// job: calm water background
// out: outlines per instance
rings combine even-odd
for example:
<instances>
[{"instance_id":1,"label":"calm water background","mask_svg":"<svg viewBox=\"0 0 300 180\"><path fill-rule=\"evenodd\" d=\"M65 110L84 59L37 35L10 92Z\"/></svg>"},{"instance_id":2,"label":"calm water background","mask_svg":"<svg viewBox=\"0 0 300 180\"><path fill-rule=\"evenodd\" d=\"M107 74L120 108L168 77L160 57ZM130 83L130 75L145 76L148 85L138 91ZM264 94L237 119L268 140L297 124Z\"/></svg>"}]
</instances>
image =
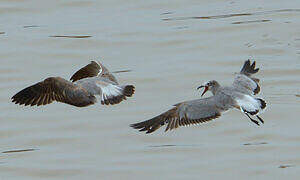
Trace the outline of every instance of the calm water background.
<instances>
[{"instance_id":1,"label":"calm water background","mask_svg":"<svg viewBox=\"0 0 300 180\"><path fill-rule=\"evenodd\" d=\"M217 0L194 1L190 0L150 1L122 1L118 0L104 1L37 1L1 0L0 5L0 32L0 120L0 151L27 149L35 149L32 151L0 154L0 179L147 179L279 179L297 179L300 171L300 123L299 119L300 85L300 1L296 0L237 1ZM263 117L266 123L259 127L249 121L247 117L237 111L228 112L220 118L205 124L183 128L167 133L163 133L163 128L148 136L130 128L129 124L150 118L170 108L174 103L199 98L200 94L195 88L204 81L215 79L225 85L232 82L234 72L238 72L245 59L255 59L261 70L256 77L261 78L262 92L259 96L264 97L268 102L269 106ZM82 109L63 104L54 103L47 106L30 108L16 105L10 102L10 98L21 89L51 76L60 76L68 79L75 71L94 59L101 60L111 71L129 69L134 71L116 75L119 81L137 85L135 96L116 106L105 107L98 104ZM76 35L93 36L88 38L62 38L49 37L56 35ZM282 165L292 166L287 168L278 168Z\"/></svg>"}]
</instances>

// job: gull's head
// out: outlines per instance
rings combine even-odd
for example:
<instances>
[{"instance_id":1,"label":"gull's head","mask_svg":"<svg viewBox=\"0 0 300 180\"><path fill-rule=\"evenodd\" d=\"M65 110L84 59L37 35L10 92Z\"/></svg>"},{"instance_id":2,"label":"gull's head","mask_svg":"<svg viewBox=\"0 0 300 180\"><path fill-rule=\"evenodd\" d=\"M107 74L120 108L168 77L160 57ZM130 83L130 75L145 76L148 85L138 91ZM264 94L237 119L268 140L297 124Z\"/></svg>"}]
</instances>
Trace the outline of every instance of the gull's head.
<instances>
[{"instance_id":1,"label":"gull's head","mask_svg":"<svg viewBox=\"0 0 300 180\"><path fill-rule=\"evenodd\" d=\"M209 90L213 92L213 94L214 94L216 90L219 86L219 83L217 81L213 80L206 82L199 86L197 89L198 90L202 88L204 88L204 90L202 94L200 95L202 96Z\"/></svg>"}]
</instances>

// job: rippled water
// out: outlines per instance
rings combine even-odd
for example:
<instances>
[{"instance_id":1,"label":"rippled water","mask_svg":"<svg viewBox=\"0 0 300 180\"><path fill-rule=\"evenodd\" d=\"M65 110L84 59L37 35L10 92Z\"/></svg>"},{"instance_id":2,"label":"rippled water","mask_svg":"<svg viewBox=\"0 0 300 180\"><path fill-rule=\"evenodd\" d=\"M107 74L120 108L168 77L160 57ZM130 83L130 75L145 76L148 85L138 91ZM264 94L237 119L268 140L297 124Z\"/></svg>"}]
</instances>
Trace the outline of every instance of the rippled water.
<instances>
[{"instance_id":1,"label":"rippled water","mask_svg":"<svg viewBox=\"0 0 300 180\"><path fill-rule=\"evenodd\" d=\"M3 0L0 6L0 60L0 97L1 119L0 134L1 140L0 179L184 179L218 179L297 179L300 168L299 150L300 146L299 117L300 89L300 2L295 0L287 1L190 1L87 1L15 1ZM231 84L234 72L238 71L247 58L255 59L261 70L257 76L261 79L262 89L260 96L267 100L269 107L263 115L265 125L258 127L249 121L247 117L236 111L229 112L218 119L205 124L183 128L165 134L162 129L149 136L129 128L129 124L150 118L170 108L172 104L200 97L195 88L204 81L215 79L224 84ZM57 103L53 103L47 106L34 108L18 106L10 102L10 98L21 89L50 76L59 76L68 78L77 70L93 59L100 59L110 70L115 71L131 69L131 72L117 74L119 81L137 85L135 96L116 106L105 107L98 104L83 109Z\"/></svg>"}]
</instances>

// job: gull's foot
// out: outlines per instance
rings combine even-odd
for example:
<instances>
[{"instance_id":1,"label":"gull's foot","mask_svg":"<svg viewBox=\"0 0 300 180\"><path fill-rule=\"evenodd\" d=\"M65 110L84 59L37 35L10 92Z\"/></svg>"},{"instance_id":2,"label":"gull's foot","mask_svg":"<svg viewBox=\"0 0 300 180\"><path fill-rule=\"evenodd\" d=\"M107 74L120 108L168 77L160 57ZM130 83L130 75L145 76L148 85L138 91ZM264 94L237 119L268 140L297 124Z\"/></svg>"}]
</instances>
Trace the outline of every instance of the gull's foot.
<instances>
[{"instance_id":1,"label":"gull's foot","mask_svg":"<svg viewBox=\"0 0 300 180\"><path fill-rule=\"evenodd\" d=\"M260 117L257 115L256 116L260 121L261 122L264 124L264 120Z\"/></svg>"},{"instance_id":2,"label":"gull's foot","mask_svg":"<svg viewBox=\"0 0 300 180\"><path fill-rule=\"evenodd\" d=\"M253 119L251 119L252 122L259 126L260 126L259 122Z\"/></svg>"}]
</instances>

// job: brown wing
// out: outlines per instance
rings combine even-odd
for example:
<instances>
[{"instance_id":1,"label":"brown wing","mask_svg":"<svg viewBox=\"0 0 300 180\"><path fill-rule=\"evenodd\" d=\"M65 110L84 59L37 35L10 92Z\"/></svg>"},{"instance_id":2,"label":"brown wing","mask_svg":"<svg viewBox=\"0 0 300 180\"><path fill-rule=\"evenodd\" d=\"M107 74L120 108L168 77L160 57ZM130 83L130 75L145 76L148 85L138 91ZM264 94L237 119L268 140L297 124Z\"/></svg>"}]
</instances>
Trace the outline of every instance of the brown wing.
<instances>
[{"instance_id":1,"label":"brown wing","mask_svg":"<svg viewBox=\"0 0 300 180\"><path fill-rule=\"evenodd\" d=\"M93 61L91 61L91 63L82 68L75 73L70 79L72 82L76 82L75 81L89 77L93 77L98 75L100 71L102 71L101 67L97 62Z\"/></svg>"},{"instance_id":2,"label":"brown wing","mask_svg":"<svg viewBox=\"0 0 300 180\"><path fill-rule=\"evenodd\" d=\"M175 105L175 107L160 115L153 118L149 120L131 125L134 129L139 129L139 131L146 131L146 133L152 133L163 125L167 124L165 131L171 130L179 127L180 126L186 126L186 125L202 123L216 118L220 116L221 112L215 105L214 101L214 97L210 97L208 98L200 99L192 101L183 102Z\"/></svg>"},{"instance_id":3,"label":"brown wing","mask_svg":"<svg viewBox=\"0 0 300 180\"><path fill-rule=\"evenodd\" d=\"M91 63L82 68L75 73L70 79L73 82L89 77L93 77L98 76L102 78L110 81L116 84L118 84L118 82L114 75L111 73L109 71L104 65L99 62L93 61L91 61Z\"/></svg>"},{"instance_id":4,"label":"brown wing","mask_svg":"<svg viewBox=\"0 0 300 180\"><path fill-rule=\"evenodd\" d=\"M62 78L58 77L50 77L40 82L26 88L22 90L16 94L12 97L12 102L15 102L15 104L26 105L24 106L30 105L32 106L37 105L37 106L49 104L55 101L61 102L69 104L80 107L86 106L95 103L95 96L89 96L83 89L72 83Z\"/></svg>"}]
</instances>

